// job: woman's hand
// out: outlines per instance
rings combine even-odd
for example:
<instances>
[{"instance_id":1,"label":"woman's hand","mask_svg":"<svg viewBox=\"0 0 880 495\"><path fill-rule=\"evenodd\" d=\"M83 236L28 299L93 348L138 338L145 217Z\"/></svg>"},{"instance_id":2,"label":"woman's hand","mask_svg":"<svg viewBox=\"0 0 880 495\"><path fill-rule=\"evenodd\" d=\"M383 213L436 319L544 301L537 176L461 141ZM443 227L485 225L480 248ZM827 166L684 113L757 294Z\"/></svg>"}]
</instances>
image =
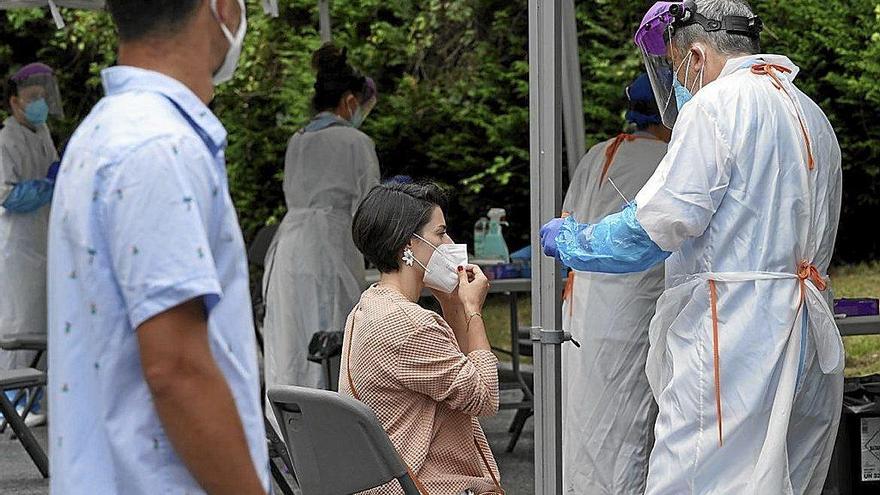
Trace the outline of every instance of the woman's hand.
<instances>
[{"instance_id":1,"label":"woman's hand","mask_svg":"<svg viewBox=\"0 0 880 495\"><path fill-rule=\"evenodd\" d=\"M464 267L459 267L459 280L458 295L467 315L481 312L489 289L489 281L478 265L468 265Z\"/></svg>"},{"instance_id":2,"label":"woman's hand","mask_svg":"<svg viewBox=\"0 0 880 495\"><path fill-rule=\"evenodd\" d=\"M431 292L435 299L439 302L445 313L448 310L452 310L461 306L461 301L459 297L458 288L457 288L451 293L447 293L435 289L431 289Z\"/></svg>"}]
</instances>

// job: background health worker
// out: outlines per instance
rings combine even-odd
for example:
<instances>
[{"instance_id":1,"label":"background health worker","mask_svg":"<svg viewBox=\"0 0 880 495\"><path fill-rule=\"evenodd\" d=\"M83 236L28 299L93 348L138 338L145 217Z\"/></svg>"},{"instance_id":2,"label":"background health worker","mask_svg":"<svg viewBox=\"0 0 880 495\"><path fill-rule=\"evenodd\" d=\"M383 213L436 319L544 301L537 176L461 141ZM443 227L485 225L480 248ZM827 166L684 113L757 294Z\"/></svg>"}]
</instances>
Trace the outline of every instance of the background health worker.
<instances>
[{"instance_id":1,"label":"background health worker","mask_svg":"<svg viewBox=\"0 0 880 495\"><path fill-rule=\"evenodd\" d=\"M46 265L49 206L52 196L57 168L52 166L59 158L47 124L48 116L63 116L60 93L53 70L42 63L33 63L20 68L7 82L7 99L12 115L5 120L0 135L0 295L0 332L5 334L46 333ZM29 366L33 357L33 351L0 351L0 369L11 369Z\"/></svg>"},{"instance_id":2,"label":"background health worker","mask_svg":"<svg viewBox=\"0 0 880 495\"><path fill-rule=\"evenodd\" d=\"M346 51L328 43L313 55L313 67L317 72L313 98L314 118L290 139L285 159L284 190L288 210L268 251L263 285L266 310L264 326L265 379L267 388L277 385L294 385L327 389L327 377L322 367L307 360L309 344L313 334L320 331L341 331L365 284L365 264L351 237L352 218L359 204L380 180L379 164L373 141L358 129L377 101L377 91L373 81L357 72L348 61Z\"/></svg>"},{"instance_id":3,"label":"background health worker","mask_svg":"<svg viewBox=\"0 0 880 495\"><path fill-rule=\"evenodd\" d=\"M581 343L581 347L563 346L563 430L564 480L566 493L606 495L640 495L644 493L656 408L645 373L648 344L648 327L664 285L664 266L659 264L648 271L630 274L609 274L571 271L563 305L564 329ZM662 123L648 76L643 73L626 90L628 108L626 119L636 132L621 134L591 148L576 169L562 208L580 223L595 222L610 214L618 212L626 204L621 195L632 200L649 179L666 153L670 132Z\"/></svg>"}]
</instances>

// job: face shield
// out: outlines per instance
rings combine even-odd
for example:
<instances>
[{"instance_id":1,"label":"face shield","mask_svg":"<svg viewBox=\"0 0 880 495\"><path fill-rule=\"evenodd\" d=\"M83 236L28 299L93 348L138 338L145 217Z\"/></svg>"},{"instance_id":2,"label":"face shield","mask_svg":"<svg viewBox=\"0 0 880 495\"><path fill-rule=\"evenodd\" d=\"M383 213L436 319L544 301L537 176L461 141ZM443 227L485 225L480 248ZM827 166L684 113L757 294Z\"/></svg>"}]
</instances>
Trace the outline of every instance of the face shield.
<instances>
[{"instance_id":1,"label":"face shield","mask_svg":"<svg viewBox=\"0 0 880 495\"><path fill-rule=\"evenodd\" d=\"M674 69L669 46L674 32L673 25L684 9L684 4L680 2L657 2L646 14L635 36L635 43L640 49L646 69L663 123L667 127L672 128L677 118L678 110L673 87Z\"/></svg>"},{"instance_id":2,"label":"face shield","mask_svg":"<svg viewBox=\"0 0 880 495\"><path fill-rule=\"evenodd\" d=\"M11 81L15 86L16 93L23 109L42 99L48 108L48 113L57 117L63 117L63 106L58 83L51 68L43 64L35 63L24 67L11 77Z\"/></svg>"},{"instance_id":3,"label":"face shield","mask_svg":"<svg viewBox=\"0 0 880 495\"><path fill-rule=\"evenodd\" d=\"M372 78L367 77L365 84L365 91L358 103L358 107L352 116L351 123L356 128L360 128L375 106L378 99L378 95L375 83Z\"/></svg>"},{"instance_id":4,"label":"face shield","mask_svg":"<svg viewBox=\"0 0 880 495\"><path fill-rule=\"evenodd\" d=\"M674 80L677 72L687 65L683 70L687 72L690 57L673 61L673 50L672 41L677 30L692 25L698 25L707 33L720 31L754 38L758 38L763 27L762 21L758 17L726 16L719 20L709 19L697 12L696 2L692 0L682 1L663 1L655 3L644 17L634 37L635 44L639 47L664 125L672 129L680 110L676 101ZM678 73L680 82L685 86L691 83L683 73Z\"/></svg>"},{"instance_id":5,"label":"face shield","mask_svg":"<svg viewBox=\"0 0 880 495\"><path fill-rule=\"evenodd\" d=\"M368 77L366 79L366 89L365 93L362 97L362 101L360 103L360 107L363 108L364 118L369 115L375 106L378 100L378 94L375 82L372 78Z\"/></svg>"}]
</instances>

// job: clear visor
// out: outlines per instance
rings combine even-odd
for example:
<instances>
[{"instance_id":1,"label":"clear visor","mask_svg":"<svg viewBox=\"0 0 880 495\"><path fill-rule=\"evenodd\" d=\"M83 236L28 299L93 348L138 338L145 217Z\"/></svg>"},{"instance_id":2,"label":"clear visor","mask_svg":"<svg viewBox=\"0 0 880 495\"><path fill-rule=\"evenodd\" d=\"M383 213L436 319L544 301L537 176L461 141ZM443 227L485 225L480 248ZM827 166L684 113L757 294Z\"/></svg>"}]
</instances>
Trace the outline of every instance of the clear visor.
<instances>
[{"instance_id":1,"label":"clear visor","mask_svg":"<svg viewBox=\"0 0 880 495\"><path fill-rule=\"evenodd\" d=\"M15 82L18 96L22 102L22 106L25 107L29 104L42 98L46 101L51 115L58 117L64 117L62 101L58 84L54 75L48 74L35 74L23 80Z\"/></svg>"},{"instance_id":2,"label":"clear visor","mask_svg":"<svg viewBox=\"0 0 880 495\"><path fill-rule=\"evenodd\" d=\"M659 55L651 54L642 49L643 58L646 69L663 123L667 127L671 129L676 121L679 111L674 91L673 79L675 78L671 60L665 55Z\"/></svg>"},{"instance_id":3,"label":"clear visor","mask_svg":"<svg viewBox=\"0 0 880 495\"><path fill-rule=\"evenodd\" d=\"M367 118L374 108L377 102L377 97L373 96L366 101L360 103L360 107L362 108L362 112L365 120Z\"/></svg>"}]
</instances>

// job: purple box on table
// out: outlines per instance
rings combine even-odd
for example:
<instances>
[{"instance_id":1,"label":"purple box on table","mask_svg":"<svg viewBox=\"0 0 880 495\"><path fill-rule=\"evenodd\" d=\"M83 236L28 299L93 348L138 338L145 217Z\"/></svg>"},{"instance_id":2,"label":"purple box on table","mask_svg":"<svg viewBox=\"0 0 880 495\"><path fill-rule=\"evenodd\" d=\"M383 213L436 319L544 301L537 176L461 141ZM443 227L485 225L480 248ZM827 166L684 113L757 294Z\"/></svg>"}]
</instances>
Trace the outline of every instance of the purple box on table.
<instances>
[{"instance_id":1,"label":"purple box on table","mask_svg":"<svg viewBox=\"0 0 880 495\"><path fill-rule=\"evenodd\" d=\"M845 299L838 299L834 301L834 315L844 314L849 317L866 316L874 316L880 314L880 300L869 298Z\"/></svg>"}]
</instances>

